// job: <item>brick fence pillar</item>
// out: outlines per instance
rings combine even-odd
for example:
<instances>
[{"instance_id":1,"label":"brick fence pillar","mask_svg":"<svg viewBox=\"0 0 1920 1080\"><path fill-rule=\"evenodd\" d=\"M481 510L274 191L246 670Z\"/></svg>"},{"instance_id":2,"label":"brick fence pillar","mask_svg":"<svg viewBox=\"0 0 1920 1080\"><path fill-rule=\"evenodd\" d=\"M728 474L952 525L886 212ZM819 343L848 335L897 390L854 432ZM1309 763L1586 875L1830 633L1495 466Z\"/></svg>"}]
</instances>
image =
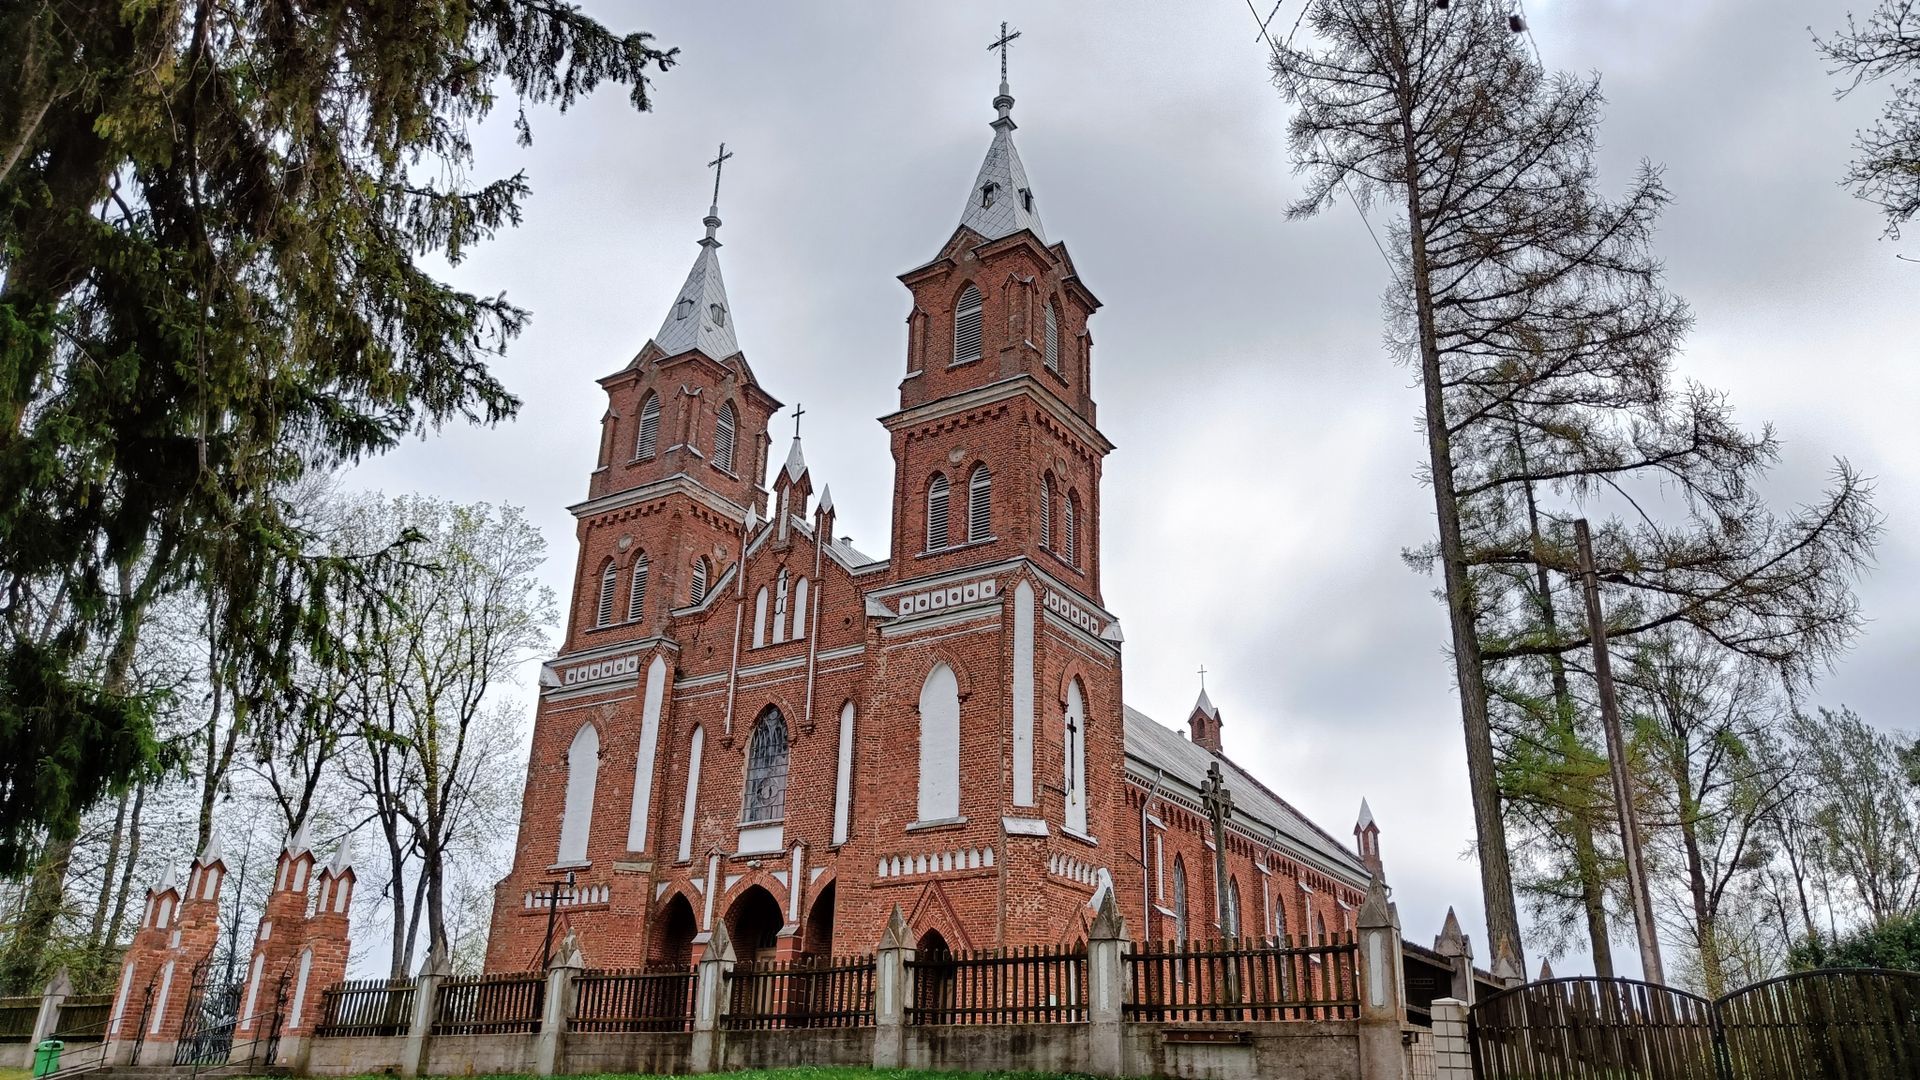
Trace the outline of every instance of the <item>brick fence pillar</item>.
<instances>
[{"instance_id":1,"label":"brick fence pillar","mask_svg":"<svg viewBox=\"0 0 1920 1080\"><path fill-rule=\"evenodd\" d=\"M697 967L696 984L696 1005L688 1071L695 1073L715 1072L721 1063L720 1044L720 1024L728 1005L727 981L737 959L725 923L716 923Z\"/></svg>"},{"instance_id":2,"label":"brick fence pillar","mask_svg":"<svg viewBox=\"0 0 1920 1080\"><path fill-rule=\"evenodd\" d=\"M891 913L876 954L875 989L875 1030L873 1065L876 1069L897 1069L903 1066L906 1011L913 994L912 974L909 965L915 953L912 935L900 907L896 904Z\"/></svg>"},{"instance_id":3,"label":"brick fence pillar","mask_svg":"<svg viewBox=\"0 0 1920 1080\"><path fill-rule=\"evenodd\" d=\"M436 950L430 952L416 980L413 1011L399 1066L399 1074L405 1078L418 1077L424 1063L426 1047L437 1013L437 996L440 983L451 974L449 961L443 953Z\"/></svg>"},{"instance_id":4,"label":"brick fence pillar","mask_svg":"<svg viewBox=\"0 0 1920 1080\"><path fill-rule=\"evenodd\" d=\"M1097 1074L1112 1076L1128 1075L1124 1059L1123 1017L1125 978L1123 952L1127 945L1125 923L1118 909L1111 887L1103 890L1100 906L1088 933L1087 971L1090 1069Z\"/></svg>"},{"instance_id":5,"label":"brick fence pillar","mask_svg":"<svg viewBox=\"0 0 1920 1080\"><path fill-rule=\"evenodd\" d=\"M585 965L574 934L570 930L549 965L543 1014L536 1044L536 1075L555 1076L561 1042L569 1019L573 1013L575 978Z\"/></svg>"},{"instance_id":6,"label":"brick fence pillar","mask_svg":"<svg viewBox=\"0 0 1920 1080\"><path fill-rule=\"evenodd\" d=\"M1467 1035L1468 1004L1456 998L1442 998L1431 1002L1434 1044L1435 1080L1473 1080L1473 1071Z\"/></svg>"},{"instance_id":7,"label":"brick fence pillar","mask_svg":"<svg viewBox=\"0 0 1920 1080\"><path fill-rule=\"evenodd\" d=\"M1389 903L1383 877L1375 873L1356 921L1359 951L1358 968L1361 1009L1358 1027L1360 1075L1363 1080L1407 1080L1407 1060L1401 1033L1405 1025L1405 1005L1402 984L1402 945L1397 916Z\"/></svg>"}]
</instances>

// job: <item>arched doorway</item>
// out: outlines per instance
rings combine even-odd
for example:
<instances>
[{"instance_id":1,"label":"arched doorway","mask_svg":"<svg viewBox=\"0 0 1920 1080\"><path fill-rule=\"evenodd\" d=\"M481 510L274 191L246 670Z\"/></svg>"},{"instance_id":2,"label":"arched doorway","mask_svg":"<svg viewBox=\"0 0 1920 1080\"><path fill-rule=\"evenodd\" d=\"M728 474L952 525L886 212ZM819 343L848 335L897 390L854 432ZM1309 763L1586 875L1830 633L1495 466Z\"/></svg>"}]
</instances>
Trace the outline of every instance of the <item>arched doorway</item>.
<instances>
[{"instance_id":1,"label":"arched doorway","mask_svg":"<svg viewBox=\"0 0 1920 1080\"><path fill-rule=\"evenodd\" d=\"M674 893L656 916L649 952L649 966L668 968L685 968L691 965L693 941L698 931L697 921L690 904L683 894Z\"/></svg>"},{"instance_id":2,"label":"arched doorway","mask_svg":"<svg viewBox=\"0 0 1920 1080\"><path fill-rule=\"evenodd\" d=\"M769 962L776 958L779 934L785 923L779 904L767 890L755 884L747 888L733 904L726 919L737 960L742 963Z\"/></svg>"},{"instance_id":3,"label":"arched doorway","mask_svg":"<svg viewBox=\"0 0 1920 1080\"><path fill-rule=\"evenodd\" d=\"M949 1022L941 1013L954 1007L955 993L953 968L945 963L950 957L950 950L944 936L937 930L928 930L916 944L915 1007L920 1010L931 1011L933 1015L922 1015L925 1022L938 1023Z\"/></svg>"},{"instance_id":4,"label":"arched doorway","mask_svg":"<svg viewBox=\"0 0 1920 1080\"><path fill-rule=\"evenodd\" d=\"M816 895L810 908L805 930L806 951L812 955L830 958L834 953L834 943L833 938L836 896L836 884L830 881Z\"/></svg>"}]
</instances>

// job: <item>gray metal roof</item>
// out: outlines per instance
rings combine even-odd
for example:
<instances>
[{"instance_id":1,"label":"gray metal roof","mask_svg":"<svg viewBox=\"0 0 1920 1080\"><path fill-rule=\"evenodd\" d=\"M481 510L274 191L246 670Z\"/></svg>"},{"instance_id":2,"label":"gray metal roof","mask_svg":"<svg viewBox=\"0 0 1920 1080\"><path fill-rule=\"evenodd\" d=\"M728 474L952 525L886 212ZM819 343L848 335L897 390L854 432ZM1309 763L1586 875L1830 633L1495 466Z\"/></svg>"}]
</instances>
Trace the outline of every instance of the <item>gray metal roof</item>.
<instances>
[{"instance_id":1,"label":"gray metal roof","mask_svg":"<svg viewBox=\"0 0 1920 1080\"><path fill-rule=\"evenodd\" d=\"M1010 116L1013 100L1003 82L995 104L1000 116L992 123L995 135L969 195L961 224L974 230L987 240L996 240L1027 228L1044 243L1045 235L1037 210L1037 201L1013 141L1015 125Z\"/></svg>"},{"instance_id":2,"label":"gray metal roof","mask_svg":"<svg viewBox=\"0 0 1920 1080\"><path fill-rule=\"evenodd\" d=\"M1150 783L1157 771L1163 773L1162 787L1195 803L1212 762L1220 761L1224 780L1232 794L1235 822L1255 837L1266 838L1278 832L1282 848L1291 845L1318 859L1323 869L1347 876L1352 883L1364 884L1371 876L1356 854L1330 836L1228 758L1215 755L1128 705L1125 709L1125 749L1135 773Z\"/></svg>"},{"instance_id":3,"label":"gray metal roof","mask_svg":"<svg viewBox=\"0 0 1920 1080\"><path fill-rule=\"evenodd\" d=\"M669 357L695 348L716 360L727 359L740 351L735 334L733 317L721 274L717 253L720 243L715 236L720 220L711 210L705 221L708 233L700 242L701 250L654 340Z\"/></svg>"}]
</instances>

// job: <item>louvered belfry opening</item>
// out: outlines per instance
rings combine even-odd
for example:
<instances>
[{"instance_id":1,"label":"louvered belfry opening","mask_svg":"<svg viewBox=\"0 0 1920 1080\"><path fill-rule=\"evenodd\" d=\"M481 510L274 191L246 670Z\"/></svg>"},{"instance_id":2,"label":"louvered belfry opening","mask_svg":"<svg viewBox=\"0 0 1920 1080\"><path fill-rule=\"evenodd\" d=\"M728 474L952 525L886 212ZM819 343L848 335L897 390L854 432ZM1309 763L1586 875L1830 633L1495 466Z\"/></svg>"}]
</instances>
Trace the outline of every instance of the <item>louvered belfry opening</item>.
<instances>
[{"instance_id":1,"label":"louvered belfry opening","mask_svg":"<svg viewBox=\"0 0 1920 1080\"><path fill-rule=\"evenodd\" d=\"M724 470L731 473L734 469L737 420L735 409L731 403L722 403L717 418L714 445L714 464Z\"/></svg>"},{"instance_id":2,"label":"louvered belfry opening","mask_svg":"<svg viewBox=\"0 0 1920 1080\"><path fill-rule=\"evenodd\" d=\"M644 611L644 602L649 573L649 562L646 554L642 553L636 557L631 577L628 611L627 618L631 621L639 621Z\"/></svg>"},{"instance_id":3,"label":"louvered belfry opening","mask_svg":"<svg viewBox=\"0 0 1920 1080\"><path fill-rule=\"evenodd\" d=\"M641 408L635 454L636 459L644 460L653 457L657 451L658 436L661 413L661 405L658 395L650 392Z\"/></svg>"},{"instance_id":4,"label":"louvered belfry opening","mask_svg":"<svg viewBox=\"0 0 1920 1080\"><path fill-rule=\"evenodd\" d=\"M969 284L961 293L955 313L954 346L953 363L957 364L979 359L982 355L983 301L981 293L976 286Z\"/></svg>"},{"instance_id":5,"label":"louvered belfry opening","mask_svg":"<svg viewBox=\"0 0 1920 1080\"><path fill-rule=\"evenodd\" d=\"M610 560L603 569L597 606L595 625L606 626L610 624L613 616L615 591L617 587L617 568Z\"/></svg>"},{"instance_id":6,"label":"louvered belfry opening","mask_svg":"<svg viewBox=\"0 0 1920 1080\"><path fill-rule=\"evenodd\" d=\"M1051 476L1047 475L1042 478L1040 492L1039 523L1039 543L1042 548L1052 548L1052 516L1053 488Z\"/></svg>"},{"instance_id":7,"label":"louvered belfry opening","mask_svg":"<svg viewBox=\"0 0 1920 1080\"><path fill-rule=\"evenodd\" d=\"M992 535L991 520L991 473L985 465L975 467L970 477L968 488L968 542L986 541Z\"/></svg>"},{"instance_id":8,"label":"louvered belfry opening","mask_svg":"<svg viewBox=\"0 0 1920 1080\"><path fill-rule=\"evenodd\" d=\"M927 499L927 526L926 549L931 552L948 546L949 530L949 483L944 475L936 474L929 485Z\"/></svg>"},{"instance_id":9,"label":"louvered belfry opening","mask_svg":"<svg viewBox=\"0 0 1920 1080\"><path fill-rule=\"evenodd\" d=\"M1060 370L1058 319L1056 307L1053 302L1049 300L1044 313L1044 362L1047 369L1057 374Z\"/></svg>"}]
</instances>

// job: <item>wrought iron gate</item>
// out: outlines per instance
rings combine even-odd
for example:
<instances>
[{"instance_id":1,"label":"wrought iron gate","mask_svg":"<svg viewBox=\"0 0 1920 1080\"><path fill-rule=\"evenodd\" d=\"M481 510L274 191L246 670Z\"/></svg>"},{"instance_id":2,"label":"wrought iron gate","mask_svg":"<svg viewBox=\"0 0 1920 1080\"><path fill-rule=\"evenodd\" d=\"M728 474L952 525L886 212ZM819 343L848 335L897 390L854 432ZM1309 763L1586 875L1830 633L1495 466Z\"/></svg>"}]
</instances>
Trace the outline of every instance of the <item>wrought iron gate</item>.
<instances>
[{"instance_id":1,"label":"wrought iron gate","mask_svg":"<svg viewBox=\"0 0 1920 1080\"><path fill-rule=\"evenodd\" d=\"M1469 1029L1475 1075L1480 1080L1514 1080L1537 1077L1597 1080L1898 1080L1920 1076L1920 972L1830 969L1786 976L1739 990L1713 1001L1678 990L1627 979L1569 978L1529 984L1495 994L1470 1010Z\"/></svg>"},{"instance_id":2,"label":"wrought iron gate","mask_svg":"<svg viewBox=\"0 0 1920 1080\"><path fill-rule=\"evenodd\" d=\"M239 1004L246 982L218 980L211 973L209 960L203 960L193 968L181 1033L175 1048L174 1065L225 1065L231 1054L235 1029L239 1017Z\"/></svg>"}]
</instances>

